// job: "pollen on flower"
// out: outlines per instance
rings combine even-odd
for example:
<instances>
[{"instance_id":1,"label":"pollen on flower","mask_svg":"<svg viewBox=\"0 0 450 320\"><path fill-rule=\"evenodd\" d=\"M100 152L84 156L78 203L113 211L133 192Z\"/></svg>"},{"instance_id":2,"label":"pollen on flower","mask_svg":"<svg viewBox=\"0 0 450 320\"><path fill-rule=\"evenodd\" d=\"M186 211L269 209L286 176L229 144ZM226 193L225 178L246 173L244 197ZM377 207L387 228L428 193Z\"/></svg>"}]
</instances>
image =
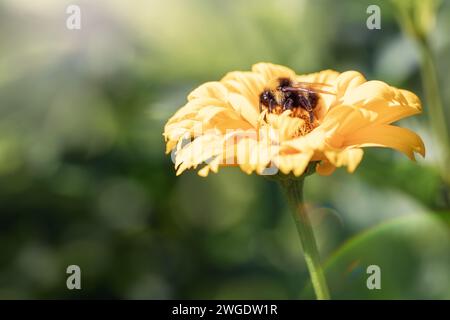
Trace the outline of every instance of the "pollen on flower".
<instances>
[{"instance_id":1,"label":"pollen on flower","mask_svg":"<svg viewBox=\"0 0 450 320\"><path fill-rule=\"evenodd\" d=\"M321 106L317 105L317 109L313 111L309 112L301 107L292 108L287 110L282 107L278 105L272 109L266 108L262 110L261 114L263 121L272 124L276 122L282 123L286 121L280 120L288 117L293 120L287 122L288 125L295 125L295 130L289 130L293 133L290 136L293 138L306 135L307 134L320 125L320 119L314 115ZM283 125L280 124L277 126L280 130ZM298 121L293 121L295 118Z\"/></svg>"},{"instance_id":2,"label":"pollen on flower","mask_svg":"<svg viewBox=\"0 0 450 320\"><path fill-rule=\"evenodd\" d=\"M269 114L281 115L286 112L290 117L302 119L302 124L294 136L305 135L314 129L318 124L315 116L316 108L319 104L320 98L314 87L320 85L316 83L297 82L288 77L280 77L271 80L259 95L260 111L265 111Z\"/></svg>"},{"instance_id":3,"label":"pollen on flower","mask_svg":"<svg viewBox=\"0 0 450 320\"><path fill-rule=\"evenodd\" d=\"M299 118L303 120L304 121L303 125L299 127L298 132L295 136L303 136L309 133L310 132L319 125L317 119L313 119L311 122L311 118L309 114L303 110L295 110L294 116Z\"/></svg>"}]
</instances>

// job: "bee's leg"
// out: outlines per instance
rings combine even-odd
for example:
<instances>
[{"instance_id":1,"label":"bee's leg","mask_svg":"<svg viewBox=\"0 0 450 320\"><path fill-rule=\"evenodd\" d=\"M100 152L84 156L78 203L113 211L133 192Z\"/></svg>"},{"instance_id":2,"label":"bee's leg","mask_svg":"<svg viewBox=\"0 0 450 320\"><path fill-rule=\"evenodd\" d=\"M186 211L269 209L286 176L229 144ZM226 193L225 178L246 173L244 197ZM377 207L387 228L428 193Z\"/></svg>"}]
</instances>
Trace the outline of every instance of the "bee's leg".
<instances>
[{"instance_id":1,"label":"bee's leg","mask_svg":"<svg viewBox=\"0 0 450 320\"><path fill-rule=\"evenodd\" d=\"M299 99L300 105L301 107L309 112L310 111L312 111L312 107L310 103L306 97L302 95L299 95Z\"/></svg>"},{"instance_id":2,"label":"bee's leg","mask_svg":"<svg viewBox=\"0 0 450 320\"><path fill-rule=\"evenodd\" d=\"M259 112L262 113L263 111L262 106L263 106L260 100L259 105ZM266 120L267 114L267 112L264 116L264 120Z\"/></svg>"},{"instance_id":3,"label":"bee's leg","mask_svg":"<svg viewBox=\"0 0 450 320\"><path fill-rule=\"evenodd\" d=\"M313 108L308 98L302 95L303 96L299 96L302 107L309 113L310 120L311 124L314 120Z\"/></svg>"},{"instance_id":4,"label":"bee's leg","mask_svg":"<svg viewBox=\"0 0 450 320\"><path fill-rule=\"evenodd\" d=\"M286 110L291 110L293 106L293 104L294 102L292 98L287 98L289 99L286 99L283 105L283 109Z\"/></svg>"},{"instance_id":5,"label":"bee's leg","mask_svg":"<svg viewBox=\"0 0 450 320\"><path fill-rule=\"evenodd\" d=\"M269 102L269 112L271 113L273 110L275 106L274 100L272 98Z\"/></svg>"},{"instance_id":6,"label":"bee's leg","mask_svg":"<svg viewBox=\"0 0 450 320\"><path fill-rule=\"evenodd\" d=\"M308 98L306 98L307 106L306 110L308 111L310 119L311 124L314 120L313 108Z\"/></svg>"}]
</instances>

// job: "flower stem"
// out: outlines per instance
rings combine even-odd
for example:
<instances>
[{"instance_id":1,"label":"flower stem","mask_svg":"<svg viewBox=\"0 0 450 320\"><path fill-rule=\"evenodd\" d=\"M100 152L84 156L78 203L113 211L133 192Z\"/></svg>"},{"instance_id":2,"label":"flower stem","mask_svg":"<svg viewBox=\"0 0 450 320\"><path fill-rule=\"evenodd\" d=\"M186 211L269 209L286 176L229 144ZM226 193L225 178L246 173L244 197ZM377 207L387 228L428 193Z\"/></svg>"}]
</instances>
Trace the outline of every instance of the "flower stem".
<instances>
[{"instance_id":1,"label":"flower stem","mask_svg":"<svg viewBox=\"0 0 450 320\"><path fill-rule=\"evenodd\" d=\"M427 101L431 125L435 138L442 148L442 154L439 165L441 173L445 182L450 185L450 169L449 165L450 161L450 152L449 147L450 145L449 132L447 127L445 114L440 92L436 67L432 51L429 42L426 40L418 41L421 52L422 61L421 65L422 81Z\"/></svg>"},{"instance_id":2,"label":"flower stem","mask_svg":"<svg viewBox=\"0 0 450 320\"><path fill-rule=\"evenodd\" d=\"M429 117L430 126L432 129L433 138L436 144L440 149L440 153L438 161L439 170L442 177L447 186L450 186L450 141L449 130L445 115L443 102L439 85L438 72L435 59L429 37L430 32L432 32L435 22L438 3L434 1L405 1L395 0L393 2L397 12L396 16L400 25L405 33L416 43L420 51L421 61L421 77L426 100L427 110Z\"/></svg>"},{"instance_id":3,"label":"flower stem","mask_svg":"<svg viewBox=\"0 0 450 320\"><path fill-rule=\"evenodd\" d=\"M329 292L324 274L321 266L319 253L317 247L312 226L303 202L303 192L304 178L299 179L284 179L279 181L287 195L290 204L293 217L295 221L302 246L304 255L311 279L312 285L318 300L329 300L330 298Z\"/></svg>"}]
</instances>

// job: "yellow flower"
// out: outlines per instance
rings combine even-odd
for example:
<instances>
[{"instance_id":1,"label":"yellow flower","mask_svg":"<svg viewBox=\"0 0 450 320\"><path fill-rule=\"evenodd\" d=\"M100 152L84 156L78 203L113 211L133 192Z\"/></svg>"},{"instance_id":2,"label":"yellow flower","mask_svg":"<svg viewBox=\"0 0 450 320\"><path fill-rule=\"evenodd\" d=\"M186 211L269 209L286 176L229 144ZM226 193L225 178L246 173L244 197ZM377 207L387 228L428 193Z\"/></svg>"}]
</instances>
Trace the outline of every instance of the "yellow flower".
<instances>
[{"instance_id":1,"label":"yellow flower","mask_svg":"<svg viewBox=\"0 0 450 320\"><path fill-rule=\"evenodd\" d=\"M367 81L361 73L355 71L339 72L328 70L306 75L297 75L289 68L268 63L258 63L248 72L230 72L219 81L207 82L188 94L188 102L171 117L165 126L164 135L167 145L166 153L174 151L177 174L181 174L184 170L205 164L198 174L205 176L211 171L216 172L220 166L238 166L245 172L263 174L270 167L278 168L283 174L302 175L310 163L315 162L318 174L330 175L337 167L346 166L349 172L353 172L363 157L363 147L386 147L396 149L414 160L414 152L425 155L425 147L420 137L410 130L393 125L395 121L421 112L421 103L416 95L408 91L392 87L381 81ZM282 100L283 94L292 97L292 101ZM282 80L286 82L280 92ZM271 97L265 98L264 91ZM312 87L306 90L308 82Z\"/></svg>"}]
</instances>

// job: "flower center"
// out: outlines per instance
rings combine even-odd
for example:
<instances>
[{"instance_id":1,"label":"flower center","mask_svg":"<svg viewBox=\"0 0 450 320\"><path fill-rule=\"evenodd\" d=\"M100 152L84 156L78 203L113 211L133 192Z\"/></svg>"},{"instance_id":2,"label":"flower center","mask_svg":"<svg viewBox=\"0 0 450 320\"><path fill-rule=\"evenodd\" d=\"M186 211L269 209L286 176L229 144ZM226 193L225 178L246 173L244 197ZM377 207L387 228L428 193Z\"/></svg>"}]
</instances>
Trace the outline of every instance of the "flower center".
<instances>
[{"instance_id":1,"label":"flower center","mask_svg":"<svg viewBox=\"0 0 450 320\"><path fill-rule=\"evenodd\" d=\"M279 115L288 110L291 111L290 116L302 119L305 123L300 129L299 135L303 135L313 130L318 125L317 120L314 115L314 111L319 102L319 95L313 89L308 87L303 84L296 83L288 78L279 78L270 82L269 84L259 96L260 107L260 111L267 110L268 113Z\"/></svg>"}]
</instances>

